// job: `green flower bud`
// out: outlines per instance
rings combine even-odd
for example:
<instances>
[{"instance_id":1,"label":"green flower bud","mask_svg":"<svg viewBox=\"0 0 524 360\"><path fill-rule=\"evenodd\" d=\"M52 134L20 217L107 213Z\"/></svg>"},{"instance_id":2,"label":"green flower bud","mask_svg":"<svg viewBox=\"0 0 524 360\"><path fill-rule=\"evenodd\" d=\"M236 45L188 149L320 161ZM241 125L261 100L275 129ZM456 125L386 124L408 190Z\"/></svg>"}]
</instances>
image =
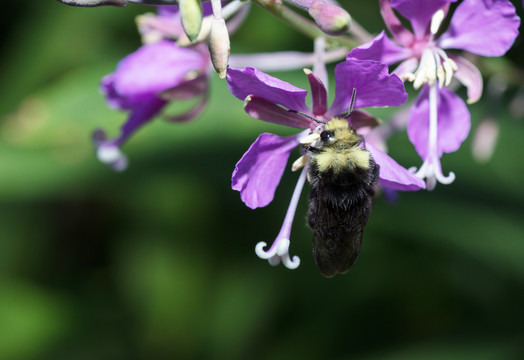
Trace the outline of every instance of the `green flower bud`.
<instances>
[{"instance_id":1,"label":"green flower bud","mask_svg":"<svg viewBox=\"0 0 524 360\"><path fill-rule=\"evenodd\" d=\"M212 22L209 40L209 49L213 66L221 79L225 78L227 70L230 51L230 42L227 27L224 19L216 19L214 18Z\"/></svg>"},{"instance_id":2,"label":"green flower bud","mask_svg":"<svg viewBox=\"0 0 524 360\"><path fill-rule=\"evenodd\" d=\"M200 32L201 27L202 23L202 10L201 5L199 0L178 0L182 24L185 32L189 39L193 42L196 40Z\"/></svg>"}]
</instances>

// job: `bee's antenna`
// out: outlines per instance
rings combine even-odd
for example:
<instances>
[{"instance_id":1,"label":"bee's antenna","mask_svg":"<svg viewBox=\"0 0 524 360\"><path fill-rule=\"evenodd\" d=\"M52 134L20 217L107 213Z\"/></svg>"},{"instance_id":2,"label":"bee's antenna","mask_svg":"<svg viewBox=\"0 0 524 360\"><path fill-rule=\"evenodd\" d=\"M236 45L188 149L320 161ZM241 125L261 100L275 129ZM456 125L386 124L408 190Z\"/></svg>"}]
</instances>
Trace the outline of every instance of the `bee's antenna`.
<instances>
[{"instance_id":1,"label":"bee's antenna","mask_svg":"<svg viewBox=\"0 0 524 360\"><path fill-rule=\"evenodd\" d=\"M347 119L351 114L353 110L356 96L356 88L353 88L351 100L350 105L350 109L349 107L348 114L344 117Z\"/></svg>"},{"instance_id":2,"label":"bee's antenna","mask_svg":"<svg viewBox=\"0 0 524 360\"><path fill-rule=\"evenodd\" d=\"M325 124L326 124L326 122L318 120L315 118L311 116L304 113L300 112L296 110L294 110L288 109L287 111L298 114L305 117L318 123Z\"/></svg>"}]
</instances>

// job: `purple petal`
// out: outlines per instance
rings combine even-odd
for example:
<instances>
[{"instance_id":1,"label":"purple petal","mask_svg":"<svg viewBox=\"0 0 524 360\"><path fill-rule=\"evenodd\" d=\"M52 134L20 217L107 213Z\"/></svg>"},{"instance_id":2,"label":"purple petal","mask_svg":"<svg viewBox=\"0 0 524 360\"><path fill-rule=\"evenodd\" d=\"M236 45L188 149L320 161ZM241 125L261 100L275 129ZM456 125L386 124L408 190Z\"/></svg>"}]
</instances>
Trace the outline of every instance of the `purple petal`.
<instances>
[{"instance_id":1,"label":"purple petal","mask_svg":"<svg viewBox=\"0 0 524 360\"><path fill-rule=\"evenodd\" d=\"M158 5L160 6L156 6L157 10L157 14L160 16L170 17L171 16L178 15L179 13L179 9L178 5ZM210 1L206 1L208 2L202 2L203 17L204 16L211 15L212 13L212 6ZM224 1L223 4L221 5L224 5Z\"/></svg>"},{"instance_id":2,"label":"purple petal","mask_svg":"<svg viewBox=\"0 0 524 360\"><path fill-rule=\"evenodd\" d=\"M166 101L157 97L153 97L141 106L135 108L131 113L128 119L121 128L119 136L113 139L107 139L105 132L101 129L97 129L93 134L93 141L97 151L97 155L100 161L109 165L118 171L124 170L127 166L127 157L121 153L120 148L126 140L138 130L142 126L149 121L161 111L167 103Z\"/></svg>"},{"instance_id":3,"label":"purple petal","mask_svg":"<svg viewBox=\"0 0 524 360\"><path fill-rule=\"evenodd\" d=\"M121 133L117 139L115 139L115 143L120 146L133 134L143 125L154 118L167 104L167 101L157 97L152 98L141 106L134 109L131 113L127 121L122 125L121 129Z\"/></svg>"},{"instance_id":4,"label":"purple petal","mask_svg":"<svg viewBox=\"0 0 524 360\"><path fill-rule=\"evenodd\" d=\"M135 105L134 103L130 103L127 98L120 96L117 92L114 85L114 72L103 77L101 81L99 89L101 93L105 95L108 106L115 109L128 110L132 109Z\"/></svg>"},{"instance_id":5,"label":"purple petal","mask_svg":"<svg viewBox=\"0 0 524 360\"><path fill-rule=\"evenodd\" d=\"M374 146L369 143L371 142L366 142L365 147L371 154L375 162L380 166L379 175L379 181L382 186L395 190L408 191L414 191L426 188L425 187L425 182L407 170L385 153Z\"/></svg>"},{"instance_id":6,"label":"purple petal","mask_svg":"<svg viewBox=\"0 0 524 360\"><path fill-rule=\"evenodd\" d=\"M399 43L408 48L414 41L414 35L408 30L404 26L398 18L391 7L390 0L380 0L380 8L381 14L387 27L393 36L397 41Z\"/></svg>"},{"instance_id":7,"label":"purple petal","mask_svg":"<svg viewBox=\"0 0 524 360\"><path fill-rule=\"evenodd\" d=\"M157 14L160 16L170 17L178 14L179 12L178 5L165 5L161 6L157 6Z\"/></svg>"},{"instance_id":8,"label":"purple petal","mask_svg":"<svg viewBox=\"0 0 524 360\"><path fill-rule=\"evenodd\" d=\"M482 94L483 90L483 85L482 76L478 68L473 64L464 58L459 56L448 55L453 59L457 65L458 69L454 75L463 85L467 87L467 91L468 101L466 101L470 104L479 100Z\"/></svg>"},{"instance_id":9,"label":"purple petal","mask_svg":"<svg viewBox=\"0 0 524 360\"><path fill-rule=\"evenodd\" d=\"M309 115L312 115L305 102L307 91L294 86L288 83L266 74L252 67L248 67L244 69L229 68L227 74L227 81L229 89L233 95L242 100L244 100L248 95L252 95L263 98L275 104L282 105L287 108L305 113Z\"/></svg>"},{"instance_id":10,"label":"purple petal","mask_svg":"<svg viewBox=\"0 0 524 360\"><path fill-rule=\"evenodd\" d=\"M412 26L416 39L421 39L425 37L433 15L440 9L457 0L430 0L432 1L424 0L391 0L391 6L395 9L405 18L409 20Z\"/></svg>"},{"instance_id":11,"label":"purple petal","mask_svg":"<svg viewBox=\"0 0 524 360\"><path fill-rule=\"evenodd\" d=\"M117 69L113 75L113 87L116 94L121 97L129 104L139 104L147 100L151 97L161 92L174 87L179 84L190 71L201 71L208 68L209 60L199 52L189 48L181 48L169 41L163 41L142 46L138 50L124 58L118 65Z\"/></svg>"},{"instance_id":12,"label":"purple petal","mask_svg":"<svg viewBox=\"0 0 524 360\"><path fill-rule=\"evenodd\" d=\"M362 110L354 110L348 119L350 126L354 128L360 135L364 136L370 132L374 128L381 124L378 119L367 112Z\"/></svg>"},{"instance_id":13,"label":"purple petal","mask_svg":"<svg viewBox=\"0 0 524 360\"><path fill-rule=\"evenodd\" d=\"M446 49L450 48L466 50L484 56L503 56L512 45L518 33L518 29L520 24L520 20L512 3L506 0L464 0L457 8L451 20L448 30L438 40L439 46Z\"/></svg>"},{"instance_id":14,"label":"purple petal","mask_svg":"<svg viewBox=\"0 0 524 360\"><path fill-rule=\"evenodd\" d=\"M351 58L361 60L373 60L382 62L390 65L403 60L410 56L410 50L396 45L386 36L383 30L379 35L369 42L355 48L348 54L347 59Z\"/></svg>"},{"instance_id":15,"label":"purple petal","mask_svg":"<svg viewBox=\"0 0 524 360\"><path fill-rule=\"evenodd\" d=\"M260 135L247 151L236 165L235 169L232 176L232 189L240 191L242 201L249 207L253 209L266 206L273 200L274 194L282 176L291 151L299 144L299 135L288 137L280 137L269 133L265 133Z\"/></svg>"},{"instance_id":16,"label":"purple petal","mask_svg":"<svg viewBox=\"0 0 524 360\"><path fill-rule=\"evenodd\" d=\"M315 127L317 124L315 123L311 126L312 121L303 116L293 112L291 112L263 98L254 96L248 96L245 101L244 106L244 110L251 116L257 119L279 124L304 129L311 127Z\"/></svg>"},{"instance_id":17,"label":"purple petal","mask_svg":"<svg viewBox=\"0 0 524 360\"><path fill-rule=\"evenodd\" d=\"M209 96L204 95L199 102L189 109L184 112L180 114L172 115L171 114L163 116L164 119L171 122L186 122L195 118L201 114L206 107Z\"/></svg>"},{"instance_id":18,"label":"purple petal","mask_svg":"<svg viewBox=\"0 0 524 360\"><path fill-rule=\"evenodd\" d=\"M313 115L322 115L326 112L327 108L327 92L326 88L321 80L310 71L306 71L307 76L310 84L311 90Z\"/></svg>"},{"instance_id":19,"label":"purple petal","mask_svg":"<svg viewBox=\"0 0 524 360\"><path fill-rule=\"evenodd\" d=\"M144 43L149 43L156 42L162 39L178 39L184 32L180 19L180 16L175 12L168 12L162 11L157 15L148 13L137 16L136 20L139 32L141 35ZM171 8L177 8L177 6L164 6Z\"/></svg>"},{"instance_id":20,"label":"purple petal","mask_svg":"<svg viewBox=\"0 0 524 360\"><path fill-rule=\"evenodd\" d=\"M470 114L465 103L459 96L444 87L438 90L437 94L438 110L437 141L437 156L440 157L444 152L449 153L458 150L463 141L466 139L470 129ZM422 159L426 159L428 152L429 126L429 87L427 84L419 94L418 98L411 111L408 127L408 135L416 150Z\"/></svg>"},{"instance_id":21,"label":"purple petal","mask_svg":"<svg viewBox=\"0 0 524 360\"><path fill-rule=\"evenodd\" d=\"M170 101L177 100L183 100L192 99L207 92L209 87L209 75L206 71L196 77L186 81L181 82L180 84L159 94L159 96L165 99Z\"/></svg>"},{"instance_id":22,"label":"purple petal","mask_svg":"<svg viewBox=\"0 0 524 360\"><path fill-rule=\"evenodd\" d=\"M335 70L336 92L334 101L331 107L326 114L331 117L349 110L353 90L355 87L356 93L355 108L361 108L371 106L399 106L405 103L408 96L404 88L404 84L398 76L388 74L388 68L385 64L375 61L370 61L351 59L336 65Z\"/></svg>"},{"instance_id":23,"label":"purple petal","mask_svg":"<svg viewBox=\"0 0 524 360\"><path fill-rule=\"evenodd\" d=\"M397 75L400 77L406 74L414 73L419 63L419 62L418 58L414 57L410 57L399 64L392 73Z\"/></svg>"}]
</instances>

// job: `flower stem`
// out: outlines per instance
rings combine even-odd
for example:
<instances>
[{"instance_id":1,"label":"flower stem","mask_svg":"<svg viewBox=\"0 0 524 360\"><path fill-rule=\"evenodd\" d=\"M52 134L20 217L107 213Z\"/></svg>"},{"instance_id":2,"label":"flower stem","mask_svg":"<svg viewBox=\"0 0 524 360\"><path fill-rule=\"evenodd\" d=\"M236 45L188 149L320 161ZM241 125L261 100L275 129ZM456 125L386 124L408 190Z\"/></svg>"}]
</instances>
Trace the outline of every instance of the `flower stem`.
<instances>
[{"instance_id":1,"label":"flower stem","mask_svg":"<svg viewBox=\"0 0 524 360\"><path fill-rule=\"evenodd\" d=\"M319 37L325 37L329 45L333 47L344 46L351 49L359 45L356 41L346 36L334 36L328 35L321 31L314 22L310 21L286 7L269 0L250 0L254 3L291 26L304 35L314 40Z\"/></svg>"}]
</instances>

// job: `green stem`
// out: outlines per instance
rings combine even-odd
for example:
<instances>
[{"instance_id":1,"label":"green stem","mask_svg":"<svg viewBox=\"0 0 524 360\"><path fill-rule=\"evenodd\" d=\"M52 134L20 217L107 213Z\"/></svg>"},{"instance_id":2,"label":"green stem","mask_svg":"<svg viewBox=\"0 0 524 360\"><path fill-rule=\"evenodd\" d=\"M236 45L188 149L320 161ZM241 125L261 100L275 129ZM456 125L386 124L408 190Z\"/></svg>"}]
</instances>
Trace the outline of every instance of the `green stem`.
<instances>
[{"instance_id":1,"label":"green stem","mask_svg":"<svg viewBox=\"0 0 524 360\"><path fill-rule=\"evenodd\" d=\"M277 17L304 35L314 40L319 37L323 37L327 39L328 47L336 47L343 46L351 49L359 45L356 41L349 37L345 36L331 36L321 31L315 23L298 14L286 7L269 0L250 0L254 3Z\"/></svg>"}]
</instances>

